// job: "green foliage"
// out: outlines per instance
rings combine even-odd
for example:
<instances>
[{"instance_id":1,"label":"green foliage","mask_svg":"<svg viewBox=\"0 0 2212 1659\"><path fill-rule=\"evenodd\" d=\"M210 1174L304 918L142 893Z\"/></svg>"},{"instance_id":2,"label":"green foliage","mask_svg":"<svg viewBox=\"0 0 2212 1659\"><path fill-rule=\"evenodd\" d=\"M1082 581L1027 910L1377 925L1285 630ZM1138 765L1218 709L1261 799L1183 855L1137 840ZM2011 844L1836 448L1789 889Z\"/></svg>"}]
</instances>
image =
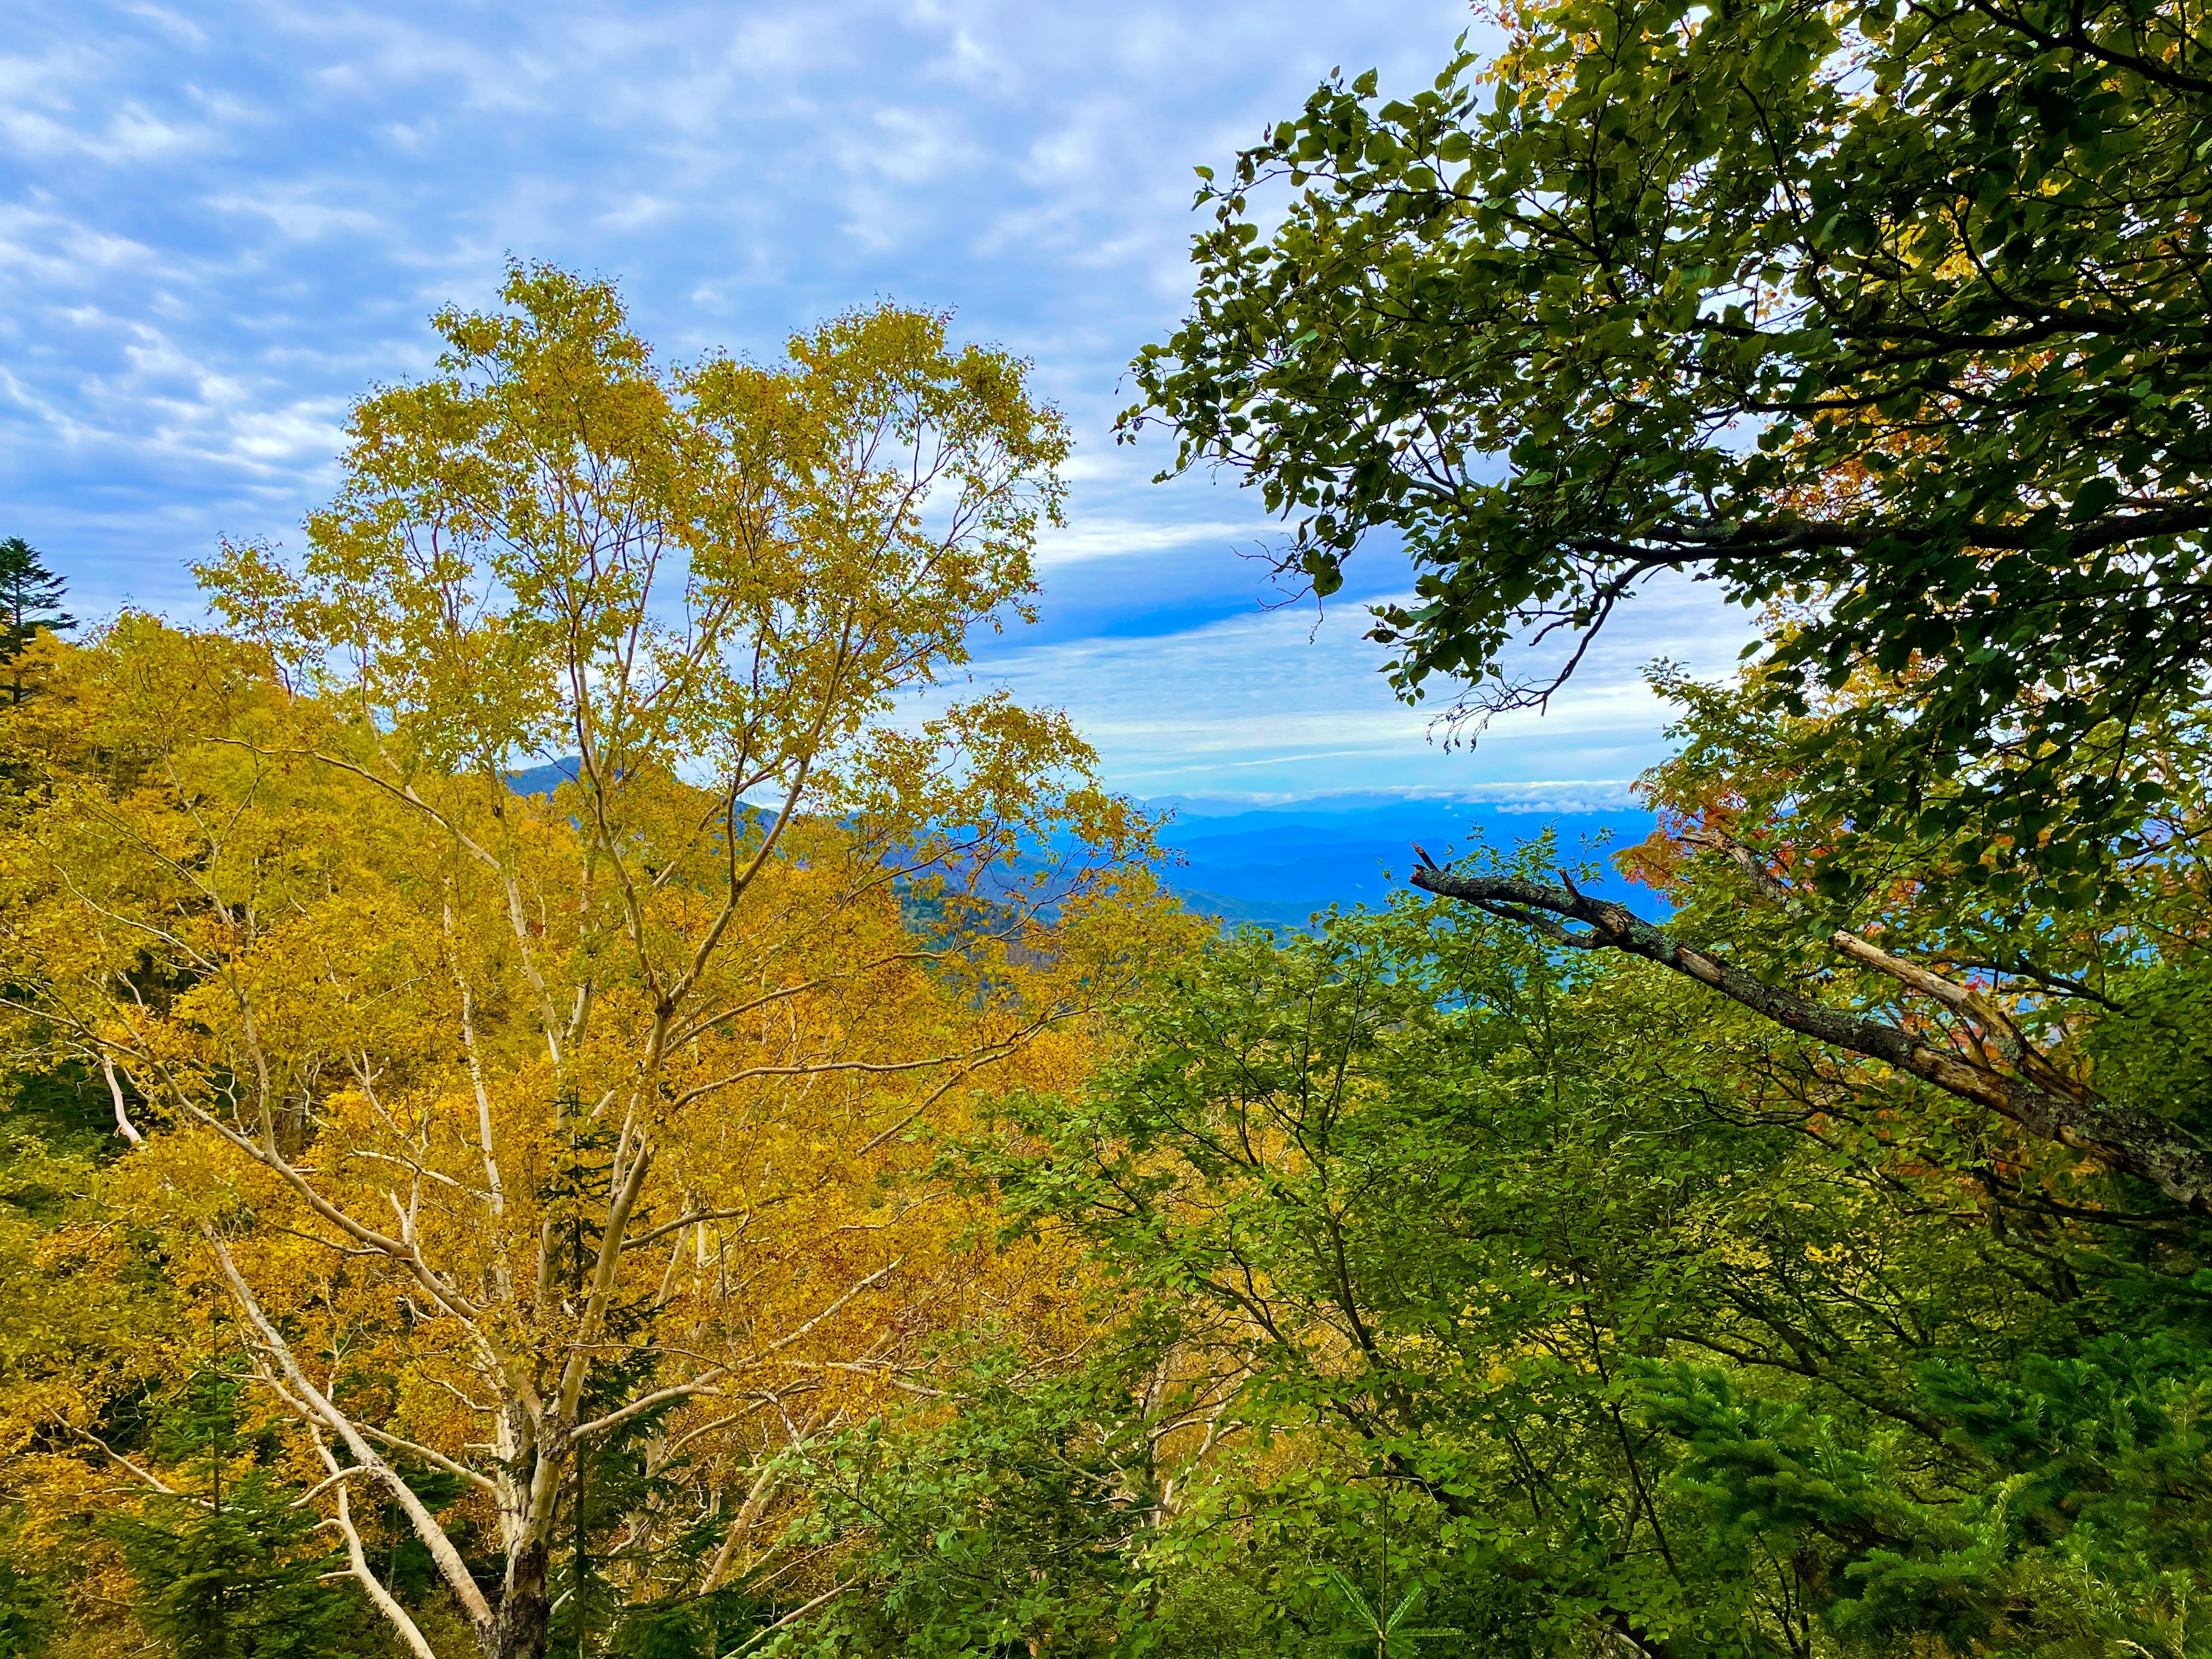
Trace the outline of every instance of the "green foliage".
<instances>
[{"instance_id":1,"label":"green foliage","mask_svg":"<svg viewBox=\"0 0 2212 1659\"><path fill-rule=\"evenodd\" d=\"M1178 1650L1164 1614L1185 1584L1241 1599L1255 1653L1336 1653L1393 1620L1455 1631L1468 1650L1577 1655L1619 1638L1668 1656L1932 1652L2199 1654L2212 1455L2201 1425L2212 1376L2203 1223L2160 1195L1922 1086L1851 1065L1642 962L1557 951L1514 921L1403 899L1387 913L1334 918L1310 937L1238 936L1181 965L1125 1017L1126 1049L1080 1098L1030 1102L1015 1147L973 1154L1028 1225L1079 1230L1129 1324L1161 1486L1172 1498L1126 1545L1155 1587L1124 1642ZM2095 995L1991 988L2055 1054L2094 1061L2110 1098L2194 1115L2206 893L2185 823L2163 854L2120 866L2124 902L2096 923L2064 907L1979 908L1971 884L1896 888L1881 936L1942 965L2033 952L2089 975ZM1748 909L1735 866L1715 857L1666 875L1678 930L1836 1005L1905 1018L1896 980L1826 965L1790 915ZM1758 775L1761 751L1729 749L1740 701L1693 708L1676 785ZM1390 1611L1382 1601L1376 1476L1394 1492ZM1203 1455L1174 1425L1207 1422ZM1540 844L1517 857L1524 872L1553 861Z\"/></svg>"},{"instance_id":2,"label":"green foliage","mask_svg":"<svg viewBox=\"0 0 2212 1659\"><path fill-rule=\"evenodd\" d=\"M74 627L76 620L62 609L65 582L45 566L39 552L20 536L0 539L0 665L14 665L41 629L58 632ZM28 688L19 668L10 672L9 688L10 703L21 704Z\"/></svg>"},{"instance_id":3,"label":"green foliage","mask_svg":"<svg viewBox=\"0 0 2212 1659\"><path fill-rule=\"evenodd\" d=\"M0 1659L33 1659L45 1651L60 1622L58 1585L46 1574L23 1571L13 1559L13 1550L0 1557Z\"/></svg>"},{"instance_id":4,"label":"green foliage","mask_svg":"<svg viewBox=\"0 0 2212 1659\"><path fill-rule=\"evenodd\" d=\"M321 1581L341 1565L315 1537L316 1517L262 1469L246 1473L216 1509L195 1498L155 1498L140 1516L115 1524L115 1533L139 1586L138 1617L149 1632L180 1659L332 1659L374 1651L362 1627L363 1607L354 1594Z\"/></svg>"},{"instance_id":5,"label":"green foliage","mask_svg":"<svg viewBox=\"0 0 2212 1659\"><path fill-rule=\"evenodd\" d=\"M15 1074L0 1081L10 1094L0 1106L0 1122L12 1136L33 1135L48 1150L89 1160L121 1151L122 1143L116 1134L112 1103L100 1080L82 1062L70 1062L52 1071Z\"/></svg>"},{"instance_id":6,"label":"green foliage","mask_svg":"<svg viewBox=\"0 0 2212 1659\"><path fill-rule=\"evenodd\" d=\"M782 1651L941 1656L1022 1652L1041 1648L1071 1656L1140 1652L1147 1585L1133 1544L1148 1532L1160 1494L1139 1411L1132 1407L1128 1377L1106 1367L1053 1378L1025 1378L1002 1358L979 1364L955 1411L902 1433L882 1418L824 1442L806 1462L817 1505L813 1524L821 1544L864 1540L854 1577L868 1594L848 1598Z\"/></svg>"},{"instance_id":7,"label":"green foliage","mask_svg":"<svg viewBox=\"0 0 2212 1659\"><path fill-rule=\"evenodd\" d=\"M319 1516L255 1460L276 1450L274 1432L249 1424L243 1410L248 1383L234 1372L208 1371L192 1376L162 1405L152 1437L156 1455L199 1473L206 1482L200 1492L162 1493L110 1525L138 1587L137 1615L147 1631L182 1659L327 1659L373 1650L363 1627L366 1609L352 1589L325 1581L344 1571L343 1560L318 1537Z\"/></svg>"},{"instance_id":8,"label":"green foliage","mask_svg":"<svg viewBox=\"0 0 2212 1659\"><path fill-rule=\"evenodd\" d=\"M1655 572L1693 570L1744 602L1791 607L1768 641L1767 713L1797 712L1863 667L1909 677L1898 699L1855 708L1832 748L1807 753L1813 781L1860 830L1972 836L2025 849L2040 815L2120 834L2161 787L2158 770L2112 739L2153 708L2190 697L2212 653L2205 581L2212 430L2205 424L2212 63L2190 9L2154 0L1899 7L1885 0L1552 1L1504 8L1508 49L1492 64L1462 51L1426 89L1385 100L1373 75L1331 81L1199 193L1216 221L1196 241L1197 289L1185 324L1134 363L1144 400L1123 422L1171 428L1178 466L1220 463L1243 473L1298 532L1286 559L1322 592L1368 535L1403 541L1419 567L1414 599L1379 613L1404 695L1459 678L1486 708L1538 703L1582 656L1511 659L1516 636L1594 632ZM2095 836L2015 862L2021 878L2063 884L2096 857Z\"/></svg>"},{"instance_id":9,"label":"green foliage","mask_svg":"<svg viewBox=\"0 0 2212 1659\"><path fill-rule=\"evenodd\" d=\"M1339 1637L1348 1654L1375 1655L1377 1659L1397 1659L1417 1653L1423 1639L1446 1638L1461 1633L1454 1627L1419 1627L1412 1622L1422 1605L1425 1587L1416 1583L1386 1613L1379 1601L1373 1601L1337 1567L1326 1568L1325 1577L1349 1616L1348 1628Z\"/></svg>"}]
</instances>

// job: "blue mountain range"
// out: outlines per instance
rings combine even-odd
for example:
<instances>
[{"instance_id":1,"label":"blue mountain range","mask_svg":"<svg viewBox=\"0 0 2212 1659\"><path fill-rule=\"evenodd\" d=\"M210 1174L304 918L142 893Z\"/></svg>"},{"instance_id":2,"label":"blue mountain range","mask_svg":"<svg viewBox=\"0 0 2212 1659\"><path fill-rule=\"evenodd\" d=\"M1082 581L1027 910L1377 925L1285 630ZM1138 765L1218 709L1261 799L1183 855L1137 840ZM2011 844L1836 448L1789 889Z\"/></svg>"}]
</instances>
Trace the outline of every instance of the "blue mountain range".
<instances>
[{"instance_id":1,"label":"blue mountain range","mask_svg":"<svg viewBox=\"0 0 2212 1659\"><path fill-rule=\"evenodd\" d=\"M1161 873L1191 908L1229 921L1300 927L1328 906L1381 908L1416 864L1415 842L1441 863L1481 846L1506 851L1552 830L1561 862L1578 864L1644 838L1656 824L1651 813L1627 808L1540 810L1486 803L1364 794L1252 808L1184 799L1147 803L1175 812L1161 839L1181 857ZM1583 890L1652 909L1653 896L1621 881L1607 863L1606 872Z\"/></svg>"},{"instance_id":2,"label":"blue mountain range","mask_svg":"<svg viewBox=\"0 0 2212 1659\"><path fill-rule=\"evenodd\" d=\"M1159 873L1191 910L1231 922L1303 928L1315 914L1329 908L1382 908L1414 866L1416 843L1442 863L1482 846L1504 852L1552 831L1561 862L1606 861L1612 852L1647 836L1656 823L1650 812L1623 807L1530 806L1373 793L1255 806L1182 797L1146 802L1147 808L1170 816L1161 839L1171 854ZM575 775L576 761L566 757L510 776L519 793L547 793ZM1604 873L1582 884L1585 890L1654 909L1653 895L1630 890L1605 863Z\"/></svg>"}]
</instances>

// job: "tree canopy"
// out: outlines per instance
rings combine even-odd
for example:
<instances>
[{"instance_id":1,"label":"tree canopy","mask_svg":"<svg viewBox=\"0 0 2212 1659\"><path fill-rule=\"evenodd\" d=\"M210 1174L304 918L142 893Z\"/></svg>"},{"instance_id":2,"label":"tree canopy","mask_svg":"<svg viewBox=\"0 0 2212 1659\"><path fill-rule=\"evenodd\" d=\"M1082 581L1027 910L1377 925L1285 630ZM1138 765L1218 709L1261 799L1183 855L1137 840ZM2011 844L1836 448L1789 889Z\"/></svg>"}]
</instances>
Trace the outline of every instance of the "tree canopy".
<instances>
[{"instance_id":1,"label":"tree canopy","mask_svg":"<svg viewBox=\"0 0 2212 1659\"><path fill-rule=\"evenodd\" d=\"M374 394L356 410L343 489L295 564L259 546L229 547L202 573L230 632L191 634L129 615L57 665L9 731L16 773L36 780L6 815L4 974L25 1058L101 1079L131 1155L103 1194L166 1257L185 1349L247 1364L280 1449L391 1641L433 1659L442 1620L500 1659L618 1632L678 1597L742 1622L767 1585L806 1566L779 1551L781 1455L865 1407L952 1310L1016 1297L1031 1262L962 1254L958 1207L909 1189L911 1125L1069 1064L1065 1031L1146 954L1145 823L1088 777L1091 757L1064 721L989 696L896 726L890 701L962 660L969 629L1026 602L1032 533L1057 507L1065 433L1004 355L946 344L943 319L880 306L793 340L787 364L657 366L608 287L518 267L498 313L440 316L448 349L434 377ZM118 1397L94 1386L39 1413L97 1449ZM566 754L572 776L548 795L519 793L514 769Z\"/></svg>"},{"instance_id":2,"label":"tree canopy","mask_svg":"<svg viewBox=\"0 0 2212 1659\"><path fill-rule=\"evenodd\" d=\"M1143 399L1124 426L1170 428L1179 467L1218 463L1242 473L1297 531L1291 558L1325 594L1353 549L1378 532L1402 541L1418 566L1414 597L1379 616L1406 695L1463 681L1479 710L1541 704L1642 583L1688 570L1749 604L1786 603L1791 624L1769 635L1768 708L1794 713L1863 665L1895 677L1898 703L1855 711L1849 742L1819 779L1862 830L1902 823L2038 849L2036 879L2088 882L2096 837L2036 841L2055 814L2118 835L2165 781L2126 741L2148 709L2192 694L2208 662L2204 295L2212 64L2186 6L1998 0L1928 5L1565 3L1507 8L1505 50L1488 62L1464 50L1428 90L1382 101L1374 76L1328 83L1200 193L1213 207L1188 319L1134 365Z\"/></svg>"},{"instance_id":3,"label":"tree canopy","mask_svg":"<svg viewBox=\"0 0 2212 1659\"><path fill-rule=\"evenodd\" d=\"M9 665L9 701L20 704L27 690L19 660L40 630L58 632L75 627L75 619L62 610L66 583L46 566L39 552L18 535L0 540L0 663Z\"/></svg>"},{"instance_id":4,"label":"tree canopy","mask_svg":"<svg viewBox=\"0 0 2212 1659\"><path fill-rule=\"evenodd\" d=\"M1063 716L950 691L975 632L1029 614L1034 536L1060 512L1069 436L1018 361L886 302L798 335L777 361L657 359L606 284L517 265L493 311L441 313L435 371L366 397L303 552L229 544L199 569L216 625L125 614L74 645L40 632L17 657L39 694L0 706L0 1656L337 1653L368 1659L2206 1659L2212 1519L2212 737L2201 574L2204 21L2171 4L1644 7L1543 0L1408 100L1337 76L1214 182L1191 317L1142 360L1129 428L1172 427L1179 465L1238 468L1297 529L1290 562L1325 594L1363 544L1401 538L1419 590L1377 619L1403 692L1455 685L1476 711L1542 702L1647 580L1694 576L1760 608L1758 659L1723 683L1656 665L1673 751L1638 782L1657 828L1610 860L1556 840L1424 851L1389 906L1224 933L1161 896L1155 835Z\"/></svg>"}]
</instances>

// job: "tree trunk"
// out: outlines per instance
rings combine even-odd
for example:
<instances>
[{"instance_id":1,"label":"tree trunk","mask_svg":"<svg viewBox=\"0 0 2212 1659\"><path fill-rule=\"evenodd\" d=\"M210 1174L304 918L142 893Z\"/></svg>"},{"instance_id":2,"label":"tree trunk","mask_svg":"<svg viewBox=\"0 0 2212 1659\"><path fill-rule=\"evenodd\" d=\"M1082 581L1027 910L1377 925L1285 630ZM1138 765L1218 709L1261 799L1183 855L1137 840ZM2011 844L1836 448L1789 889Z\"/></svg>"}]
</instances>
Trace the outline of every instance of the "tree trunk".
<instances>
[{"instance_id":1,"label":"tree trunk","mask_svg":"<svg viewBox=\"0 0 2212 1659\"><path fill-rule=\"evenodd\" d=\"M550 1554L546 1543L537 1540L527 1544L508 1561L505 1587L494 1622L484 1644L487 1659L547 1659L550 1636Z\"/></svg>"}]
</instances>

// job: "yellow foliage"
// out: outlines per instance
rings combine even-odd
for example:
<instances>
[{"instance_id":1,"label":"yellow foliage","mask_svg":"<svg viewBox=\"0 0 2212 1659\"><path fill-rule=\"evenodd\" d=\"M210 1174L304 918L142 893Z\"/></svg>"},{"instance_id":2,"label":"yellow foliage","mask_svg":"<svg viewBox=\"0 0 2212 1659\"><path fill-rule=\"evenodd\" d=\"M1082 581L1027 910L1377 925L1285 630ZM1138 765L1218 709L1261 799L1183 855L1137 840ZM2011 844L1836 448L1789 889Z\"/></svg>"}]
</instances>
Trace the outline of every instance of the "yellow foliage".
<instances>
[{"instance_id":1,"label":"yellow foliage","mask_svg":"<svg viewBox=\"0 0 2212 1659\"><path fill-rule=\"evenodd\" d=\"M1065 431L1003 354L946 347L943 319L880 307L793 341L787 365L656 366L607 287L518 268L496 315L444 314L441 373L361 404L337 501L311 520L305 558L234 546L202 573L228 632L192 634L127 616L87 649L56 653L5 733L10 764L37 781L0 833L0 964L30 1033L108 1079L131 1152L102 1193L122 1222L163 1240L192 1345L241 1346L363 1589L422 1659L430 1638L376 1578L357 1516L397 1504L488 1653L543 1652L553 1548L599 1459L619 1443L654 1475L620 1522L632 1595L830 1569L781 1554L777 1455L908 1389L932 1339L983 1317L1063 1346L1076 1318L1068 1264L1045 1247L969 1249L977 1203L927 1180L922 1131L963 1128L996 1091L1063 1088L1083 1067L1085 1019L1180 931L1145 875L1147 825L1091 779L1092 757L1065 721L994 697L902 720L898 701L962 661L969 631L1026 604L1033 531L1057 514ZM514 769L559 755L574 763L551 793L521 793ZM487 1591L455 1544L464 1521L502 1566ZM705 1524L718 1541L706 1559L650 1547ZM459 1501L425 1502L408 1470L458 1480Z\"/></svg>"}]
</instances>

